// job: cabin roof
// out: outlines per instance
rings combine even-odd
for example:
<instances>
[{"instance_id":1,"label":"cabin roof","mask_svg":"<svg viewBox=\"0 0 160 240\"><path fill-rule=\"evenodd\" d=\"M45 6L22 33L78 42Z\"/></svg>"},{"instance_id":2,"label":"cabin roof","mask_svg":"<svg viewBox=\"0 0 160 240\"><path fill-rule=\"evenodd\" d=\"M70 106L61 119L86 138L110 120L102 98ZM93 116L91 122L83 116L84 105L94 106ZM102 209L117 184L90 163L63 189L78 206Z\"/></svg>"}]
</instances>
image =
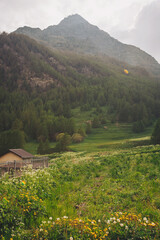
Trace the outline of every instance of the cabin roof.
<instances>
[{"instance_id":1,"label":"cabin roof","mask_svg":"<svg viewBox=\"0 0 160 240\"><path fill-rule=\"evenodd\" d=\"M35 157L31 154L22 149L9 149L9 151L15 154L24 159L28 158L32 158Z\"/></svg>"}]
</instances>

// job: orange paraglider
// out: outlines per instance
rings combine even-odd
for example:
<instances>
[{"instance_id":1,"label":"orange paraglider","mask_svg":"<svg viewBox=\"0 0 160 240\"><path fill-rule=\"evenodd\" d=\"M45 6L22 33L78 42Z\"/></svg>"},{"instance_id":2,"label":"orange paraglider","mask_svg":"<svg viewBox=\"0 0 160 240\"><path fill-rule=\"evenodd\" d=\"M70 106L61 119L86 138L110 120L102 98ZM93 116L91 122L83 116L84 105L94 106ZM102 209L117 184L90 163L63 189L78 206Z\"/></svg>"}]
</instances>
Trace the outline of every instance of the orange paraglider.
<instances>
[{"instance_id":1,"label":"orange paraglider","mask_svg":"<svg viewBox=\"0 0 160 240\"><path fill-rule=\"evenodd\" d=\"M129 73L127 69L124 69L124 73L128 75Z\"/></svg>"}]
</instances>

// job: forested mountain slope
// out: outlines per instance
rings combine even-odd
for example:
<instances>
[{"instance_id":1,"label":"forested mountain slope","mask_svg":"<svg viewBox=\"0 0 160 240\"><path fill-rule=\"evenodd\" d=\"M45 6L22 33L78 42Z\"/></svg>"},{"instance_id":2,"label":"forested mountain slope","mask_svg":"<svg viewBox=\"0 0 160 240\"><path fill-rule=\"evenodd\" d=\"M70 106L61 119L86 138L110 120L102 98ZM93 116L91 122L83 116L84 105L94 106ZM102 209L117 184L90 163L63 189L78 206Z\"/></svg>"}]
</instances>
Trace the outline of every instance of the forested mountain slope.
<instances>
[{"instance_id":1,"label":"forested mountain slope","mask_svg":"<svg viewBox=\"0 0 160 240\"><path fill-rule=\"evenodd\" d=\"M68 17L61 21L58 25L50 26L46 29L42 30L38 28L22 27L16 30L15 32L24 34L36 39L42 42L46 45L55 48L64 50L68 50L76 52L85 54L98 55L106 55L112 57L129 64L133 66L138 66L143 67L156 76L160 75L160 66L156 60L151 56L145 52L134 46L124 44L113 38L108 33L101 30L97 27L89 23L83 18L77 14Z\"/></svg>"},{"instance_id":2,"label":"forested mountain slope","mask_svg":"<svg viewBox=\"0 0 160 240\"><path fill-rule=\"evenodd\" d=\"M47 138L51 141L54 140L57 132L67 132L72 135L76 130L72 118L72 109L78 107L83 111L87 111L94 108L98 116L100 115L113 121L126 122L133 122L141 120L149 121L160 116L160 83L157 78L152 78L148 72L142 68L127 66L123 63L108 57L103 57L83 56L66 52L51 51L28 37L23 35L13 34L6 35L5 33L0 35L0 107L0 132L16 129L23 130L28 139L37 139L41 136ZM124 74L124 65L128 70L130 74Z\"/></svg>"}]
</instances>

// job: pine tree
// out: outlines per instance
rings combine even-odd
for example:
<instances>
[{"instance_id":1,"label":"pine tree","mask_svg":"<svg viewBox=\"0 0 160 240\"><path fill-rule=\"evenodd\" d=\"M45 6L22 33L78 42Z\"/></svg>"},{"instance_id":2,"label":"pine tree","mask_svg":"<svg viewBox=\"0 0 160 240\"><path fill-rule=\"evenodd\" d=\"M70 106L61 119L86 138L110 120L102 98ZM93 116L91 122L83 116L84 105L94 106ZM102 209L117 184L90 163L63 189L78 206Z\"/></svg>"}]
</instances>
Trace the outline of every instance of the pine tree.
<instances>
[{"instance_id":1,"label":"pine tree","mask_svg":"<svg viewBox=\"0 0 160 240\"><path fill-rule=\"evenodd\" d=\"M160 144L160 120L159 118L154 128L152 135L151 140L153 144Z\"/></svg>"}]
</instances>

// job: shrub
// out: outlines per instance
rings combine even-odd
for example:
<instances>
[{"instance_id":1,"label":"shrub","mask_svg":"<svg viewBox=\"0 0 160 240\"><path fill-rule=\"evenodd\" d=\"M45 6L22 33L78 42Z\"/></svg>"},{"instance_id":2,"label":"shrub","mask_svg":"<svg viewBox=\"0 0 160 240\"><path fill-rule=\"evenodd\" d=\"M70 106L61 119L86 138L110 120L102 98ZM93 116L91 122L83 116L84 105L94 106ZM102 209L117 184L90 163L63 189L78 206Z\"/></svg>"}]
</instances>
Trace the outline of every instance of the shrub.
<instances>
[{"instance_id":1,"label":"shrub","mask_svg":"<svg viewBox=\"0 0 160 240\"><path fill-rule=\"evenodd\" d=\"M74 133L72 136L72 142L75 143L79 143L83 141L84 137L78 133Z\"/></svg>"}]
</instances>

